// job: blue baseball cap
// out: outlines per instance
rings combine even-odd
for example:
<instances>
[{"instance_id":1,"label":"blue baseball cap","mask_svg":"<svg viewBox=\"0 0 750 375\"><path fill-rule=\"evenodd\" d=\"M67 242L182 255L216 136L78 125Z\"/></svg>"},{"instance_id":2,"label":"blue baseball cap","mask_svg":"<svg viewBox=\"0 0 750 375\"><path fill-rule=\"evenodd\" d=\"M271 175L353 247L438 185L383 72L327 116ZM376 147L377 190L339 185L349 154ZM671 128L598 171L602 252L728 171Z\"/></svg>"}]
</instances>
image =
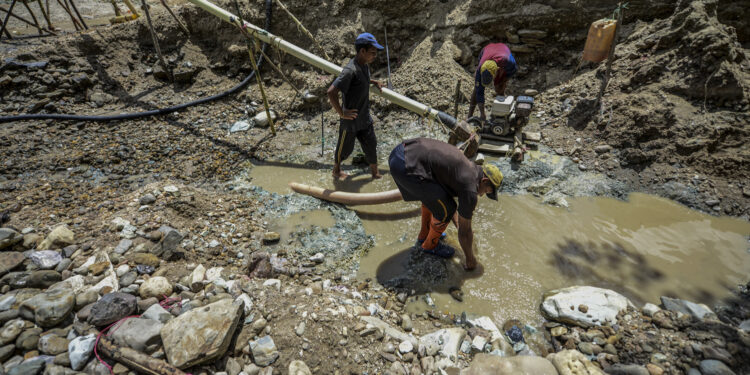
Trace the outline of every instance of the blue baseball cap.
<instances>
[{"instance_id":1,"label":"blue baseball cap","mask_svg":"<svg viewBox=\"0 0 750 375\"><path fill-rule=\"evenodd\" d=\"M379 50L383 50L384 48L382 45L378 44L373 34L369 33L363 33L359 35L358 35L356 39L354 44L356 45L361 44L368 44L373 46Z\"/></svg>"}]
</instances>

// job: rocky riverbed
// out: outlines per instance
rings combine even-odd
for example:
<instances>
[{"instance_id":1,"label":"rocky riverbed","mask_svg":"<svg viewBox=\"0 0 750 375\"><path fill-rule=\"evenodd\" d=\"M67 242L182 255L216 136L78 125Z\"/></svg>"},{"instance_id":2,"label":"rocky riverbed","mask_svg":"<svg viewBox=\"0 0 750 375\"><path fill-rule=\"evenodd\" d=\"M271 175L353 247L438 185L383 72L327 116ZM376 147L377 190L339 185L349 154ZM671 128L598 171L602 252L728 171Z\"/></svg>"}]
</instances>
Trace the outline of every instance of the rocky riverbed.
<instances>
[{"instance_id":1,"label":"rocky riverbed","mask_svg":"<svg viewBox=\"0 0 750 375\"><path fill-rule=\"evenodd\" d=\"M139 219L160 217L178 223L169 207L185 200L200 204L232 204L229 197L169 185L150 188L148 193L122 197L133 210L126 214L100 221L96 240L63 224L52 228L0 229L2 250L0 312L1 359L6 374L106 374L110 370L91 353L98 336L194 374L351 373L417 374L421 373L514 374L523 372L539 374L625 374L730 374L747 372L750 343L748 322L735 313L749 311L745 296L731 314L713 311L705 305L668 298L638 308L614 291L591 287L574 287L548 292L539 306L548 322L536 327L519 321L495 322L488 317L447 315L435 310L415 315L404 310L409 294L391 292L377 284L330 272L324 260L328 253L305 258L282 252L265 253L274 243L273 233L253 232L253 223L223 226L227 232L217 233L184 223L176 228ZM114 373L123 374L133 371L109 359ZM234 240L245 251L225 251ZM211 218L227 223L237 217Z\"/></svg>"}]
</instances>

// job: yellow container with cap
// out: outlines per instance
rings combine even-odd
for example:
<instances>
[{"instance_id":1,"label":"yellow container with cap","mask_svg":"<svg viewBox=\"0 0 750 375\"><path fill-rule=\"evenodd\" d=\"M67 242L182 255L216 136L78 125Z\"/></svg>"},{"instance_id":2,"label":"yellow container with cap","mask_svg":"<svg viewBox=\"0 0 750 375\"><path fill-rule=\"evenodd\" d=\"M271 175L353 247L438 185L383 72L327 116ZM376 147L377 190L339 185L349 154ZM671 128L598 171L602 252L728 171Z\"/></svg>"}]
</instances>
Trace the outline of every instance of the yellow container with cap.
<instances>
[{"instance_id":1,"label":"yellow container with cap","mask_svg":"<svg viewBox=\"0 0 750 375\"><path fill-rule=\"evenodd\" d=\"M601 19L593 22L590 26L584 50L582 59L593 62L600 62L608 57L609 51L614 39L617 21L612 19Z\"/></svg>"}]
</instances>

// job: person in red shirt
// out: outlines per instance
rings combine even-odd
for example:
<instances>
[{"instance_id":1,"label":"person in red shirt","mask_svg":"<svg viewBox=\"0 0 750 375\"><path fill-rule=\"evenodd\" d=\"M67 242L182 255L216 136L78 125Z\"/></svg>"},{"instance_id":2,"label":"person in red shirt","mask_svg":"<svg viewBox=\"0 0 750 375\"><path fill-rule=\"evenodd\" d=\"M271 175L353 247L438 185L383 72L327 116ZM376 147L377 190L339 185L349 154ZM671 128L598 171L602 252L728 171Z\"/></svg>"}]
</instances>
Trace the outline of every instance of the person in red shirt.
<instances>
[{"instance_id":1,"label":"person in red shirt","mask_svg":"<svg viewBox=\"0 0 750 375\"><path fill-rule=\"evenodd\" d=\"M505 89L507 85L508 79L514 75L518 69L517 64L508 46L502 43L495 43L486 45L480 52L479 57L479 62L475 74L475 86L470 100L469 117L473 116L474 110L477 104L479 104L480 116L481 120L486 120L484 107L485 99L485 88L494 85L496 95L505 95Z\"/></svg>"}]
</instances>

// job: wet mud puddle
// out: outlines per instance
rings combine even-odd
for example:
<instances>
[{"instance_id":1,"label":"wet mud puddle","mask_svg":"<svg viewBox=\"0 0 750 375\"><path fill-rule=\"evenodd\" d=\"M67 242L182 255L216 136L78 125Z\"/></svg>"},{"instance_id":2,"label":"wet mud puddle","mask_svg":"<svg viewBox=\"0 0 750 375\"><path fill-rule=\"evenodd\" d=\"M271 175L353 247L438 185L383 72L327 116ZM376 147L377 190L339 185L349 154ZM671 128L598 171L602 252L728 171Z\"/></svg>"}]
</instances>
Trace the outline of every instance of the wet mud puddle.
<instances>
[{"instance_id":1,"label":"wet mud puddle","mask_svg":"<svg viewBox=\"0 0 750 375\"><path fill-rule=\"evenodd\" d=\"M456 227L449 227L447 241L458 250L450 262L419 253L412 248L420 227L419 202L399 202L382 205L349 207L360 216L367 234L375 236L375 245L360 261L359 277L376 278L381 284L415 290L423 295L411 299L410 310L416 311L432 308L457 313L464 311L490 316L501 322L512 318L534 323L540 320L538 307L543 293L551 289L577 285L599 286L620 292L639 304L647 302L659 303L659 297L665 295L710 304L728 297L736 284L745 282L750 268L750 223L737 219L709 216L664 199L642 194L632 194L628 203L609 198L569 198L570 208L551 207L530 196L500 196L497 202L484 198L480 199L472 222L477 258L482 265L475 271L465 272L462 267L463 255L458 244ZM347 181L334 183L329 171L276 166L256 166L250 173L252 184L280 194L290 194L288 183L292 181L352 192L377 192L396 188L387 172L381 180L372 181L367 173L355 176ZM332 224L331 218L321 213L313 213L287 220L291 226L312 224L321 227ZM462 303L453 299L448 292L459 287Z\"/></svg>"}]
</instances>

